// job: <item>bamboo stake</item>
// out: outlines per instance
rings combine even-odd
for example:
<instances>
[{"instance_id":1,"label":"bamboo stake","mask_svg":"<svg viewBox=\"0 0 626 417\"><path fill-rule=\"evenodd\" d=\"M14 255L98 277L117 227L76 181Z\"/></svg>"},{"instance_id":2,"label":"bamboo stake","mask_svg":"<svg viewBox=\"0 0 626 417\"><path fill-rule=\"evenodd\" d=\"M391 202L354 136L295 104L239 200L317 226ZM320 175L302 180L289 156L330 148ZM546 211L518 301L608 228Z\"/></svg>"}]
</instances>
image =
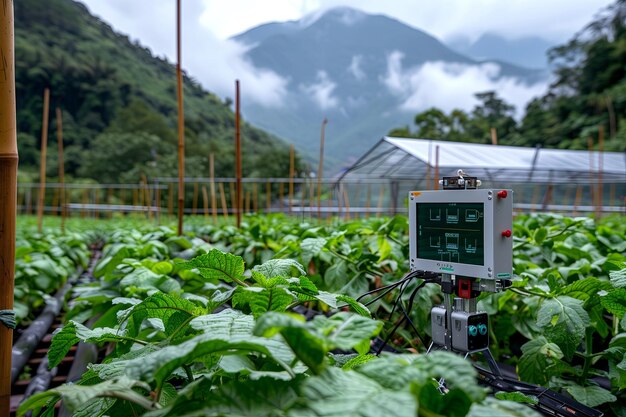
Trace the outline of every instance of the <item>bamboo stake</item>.
<instances>
[{"instance_id":1,"label":"bamboo stake","mask_svg":"<svg viewBox=\"0 0 626 417\"><path fill-rule=\"evenodd\" d=\"M269 213L271 209L271 184L269 180L268 180L266 184L266 213Z\"/></svg>"},{"instance_id":2,"label":"bamboo stake","mask_svg":"<svg viewBox=\"0 0 626 417\"><path fill-rule=\"evenodd\" d=\"M212 152L209 157L210 179L211 206L211 210L213 222L215 225L217 222L217 207L216 194L214 176L215 178L214 167L214 155Z\"/></svg>"},{"instance_id":3,"label":"bamboo stake","mask_svg":"<svg viewBox=\"0 0 626 417\"><path fill-rule=\"evenodd\" d=\"M177 0L177 13L176 17L177 23L177 64L176 68L177 84L178 123L178 229L177 227L178 235L182 235L183 231L184 205L184 197L185 189L184 185L185 169L185 154L184 131L184 117L183 94L182 74L181 63L181 0Z\"/></svg>"},{"instance_id":4,"label":"bamboo stake","mask_svg":"<svg viewBox=\"0 0 626 417\"><path fill-rule=\"evenodd\" d=\"M434 188L435 190L439 190L439 145L437 145L435 149L435 169Z\"/></svg>"},{"instance_id":5,"label":"bamboo stake","mask_svg":"<svg viewBox=\"0 0 626 417\"><path fill-rule=\"evenodd\" d=\"M320 150L320 157L318 171L317 197L318 215L318 219L321 215L321 197L322 183L323 171L324 149L325 131L325 127L328 121L325 117L321 127Z\"/></svg>"},{"instance_id":6,"label":"bamboo stake","mask_svg":"<svg viewBox=\"0 0 626 417\"><path fill-rule=\"evenodd\" d=\"M490 130L491 136L492 145L498 145L498 140L496 128L492 127Z\"/></svg>"},{"instance_id":7,"label":"bamboo stake","mask_svg":"<svg viewBox=\"0 0 626 417\"><path fill-rule=\"evenodd\" d=\"M377 209L377 217L380 217L381 215L383 205L384 193L385 190L383 186L381 184L380 186L379 195Z\"/></svg>"},{"instance_id":8,"label":"bamboo stake","mask_svg":"<svg viewBox=\"0 0 626 417\"><path fill-rule=\"evenodd\" d=\"M233 182L229 182L229 188L231 204L231 208L232 207L234 211L237 205L236 199L236 195L235 188L236 190L235 183Z\"/></svg>"},{"instance_id":9,"label":"bamboo stake","mask_svg":"<svg viewBox=\"0 0 626 417\"><path fill-rule=\"evenodd\" d=\"M169 184L168 189L168 216L173 216L174 212L173 213L174 201L174 184Z\"/></svg>"},{"instance_id":10,"label":"bamboo stake","mask_svg":"<svg viewBox=\"0 0 626 417\"><path fill-rule=\"evenodd\" d=\"M343 189L343 194L346 211L346 219L349 220L351 219L350 212L350 206L349 197L346 188Z\"/></svg>"},{"instance_id":11,"label":"bamboo stake","mask_svg":"<svg viewBox=\"0 0 626 417\"><path fill-rule=\"evenodd\" d=\"M0 310L12 310L14 294L14 273L17 190L17 175L18 157L16 133L15 94L14 62L13 1L5 1L3 11L0 15L0 49L3 60L3 75L0 79ZM11 382L11 363L13 331L0 323L0 416L9 416L10 410Z\"/></svg>"},{"instance_id":12,"label":"bamboo stake","mask_svg":"<svg viewBox=\"0 0 626 417\"><path fill-rule=\"evenodd\" d=\"M241 223L241 218L242 186L241 182L242 178L241 151L240 121L240 87L239 80L236 80L236 106L235 123L236 133L235 140L236 184L236 199L237 203L236 208L236 223L238 229Z\"/></svg>"},{"instance_id":13,"label":"bamboo stake","mask_svg":"<svg viewBox=\"0 0 626 417\"><path fill-rule=\"evenodd\" d=\"M45 87L44 94L44 101L42 125L41 139L40 172L39 196L37 213L38 219L38 232L42 232L43 217L45 198L46 174L46 165L47 145L48 129L49 107L49 102L50 90Z\"/></svg>"},{"instance_id":14,"label":"bamboo stake","mask_svg":"<svg viewBox=\"0 0 626 417\"><path fill-rule=\"evenodd\" d=\"M256 182L251 186L253 187L252 192L253 195L252 200L252 208L254 213L258 212L258 186Z\"/></svg>"},{"instance_id":15,"label":"bamboo stake","mask_svg":"<svg viewBox=\"0 0 626 417\"><path fill-rule=\"evenodd\" d=\"M62 110L58 107L56 108L57 130L58 154L59 164L58 168L58 172L60 187L60 202L59 200L61 215L61 231L64 231L65 226L66 208L66 196L64 176L64 147L63 138L62 115Z\"/></svg>"},{"instance_id":16,"label":"bamboo stake","mask_svg":"<svg viewBox=\"0 0 626 417\"><path fill-rule=\"evenodd\" d=\"M221 203L224 217L228 220L228 208L227 206L225 194L224 187L223 183L219 182L219 188Z\"/></svg>"},{"instance_id":17,"label":"bamboo stake","mask_svg":"<svg viewBox=\"0 0 626 417\"><path fill-rule=\"evenodd\" d=\"M599 138L598 149L599 153L598 158L599 159L598 164L597 185L598 183L597 196L597 203L598 201L596 217L600 217L601 211L603 204L603 169L604 137L604 127L600 125L599 130Z\"/></svg>"},{"instance_id":18,"label":"bamboo stake","mask_svg":"<svg viewBox=\"0 0 626 417\"><path fill-rule=\"evenodd\" d=\"M367 188L366 205L366 211L365 218L370 217L370 210L371 190L371 184L368 184Z\"/></svg>"},{"instance_id":19,"label":"bamboo stake","mask_svg":"<svg viewBox=\"0 0 626 417\"><path fill-rule=\"evenodd\" d=\"M288 210L290 214L292 211L294 191L294 187L295 165L295 151L293 143L290 147L290 156L289 179L289 189Z\"/></svg>"},{"instance_id":20,"label":"bamboo stake","mask_svg":"<svg viewBox=\"0 0 626 417\"><path fill-rule=\"evenodd\" d=\"M204 213L204 217L207 218L209 214L209 201L208 194L206 186L203 185L202 189L203 199Z\"/></svg>"},{"instance_id":21,"label":"bamboo stake","mask_svg":"<svg viewBox=\"0 0 626 417\"><path fill-rule=\"evenodd\" d=\"M577 215L577 209L580 203L582 196L582 186L580 185L578 185L576 191L575 199L574 204L572 215L573 217Z\"/></svg>"}]
</instances>

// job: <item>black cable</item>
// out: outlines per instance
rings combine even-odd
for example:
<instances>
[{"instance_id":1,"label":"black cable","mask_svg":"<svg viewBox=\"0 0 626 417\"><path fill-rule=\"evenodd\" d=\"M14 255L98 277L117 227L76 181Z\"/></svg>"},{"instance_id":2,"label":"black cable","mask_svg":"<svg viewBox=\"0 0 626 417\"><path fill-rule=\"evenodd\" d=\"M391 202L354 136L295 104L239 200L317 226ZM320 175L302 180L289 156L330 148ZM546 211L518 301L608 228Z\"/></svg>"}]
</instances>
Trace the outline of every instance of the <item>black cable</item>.
<instances>
[{"instance_id":1,"label":"black cable","mask_svg":"<svg viewBox=\"0 0 626 417\"><path fill-rule=\"evenodd\" d=\"M386 346L390 339L397 330L402 323L407 319L409 319L408 314L404 314L402 318L394 327L384 340L382 345L379 348L376 353L377 357L381 353L382 349ZM424 287L427 282L428 281L424 281L415 288L411 294L409 301L409 307L406 311L411 311L413 304L414 299L417 293L420 289ZM417 329L413 326L416 332L417 334ZM419 338L419 333L418 336Z\"/></svg>"},{"instance_id":2,"label":"black cable","mask_svg":"<svg viewBox=\"0 0 626 417\"><path fill-rule=\"evenodd\" d=\"M411 280L408 280L402 284L400 288L400 292L393 305L391 312L389 316L391 318L393 315L395 311L397 306L402 303L401 299L405 291L408 287L410 283Z\"/></svg>"},{"instance_id":3,"label":"black cable","mask_svg":"<svg viewBox=\"0 0 626 417\"><path fill-rule=\"evenodd\" d=\"M360 300L368 295L370 295L380 291L389 290L384 293L385 294L392 290L406 281L414 278L420 271L411 271L398 281L376 289L368 291L363 294L356 299L356 301L360 301ZM382 298L382 295L374 299L377 300ZM370 304L375 301L373 300L367 304Z\"/></svg>"}]
</instances>

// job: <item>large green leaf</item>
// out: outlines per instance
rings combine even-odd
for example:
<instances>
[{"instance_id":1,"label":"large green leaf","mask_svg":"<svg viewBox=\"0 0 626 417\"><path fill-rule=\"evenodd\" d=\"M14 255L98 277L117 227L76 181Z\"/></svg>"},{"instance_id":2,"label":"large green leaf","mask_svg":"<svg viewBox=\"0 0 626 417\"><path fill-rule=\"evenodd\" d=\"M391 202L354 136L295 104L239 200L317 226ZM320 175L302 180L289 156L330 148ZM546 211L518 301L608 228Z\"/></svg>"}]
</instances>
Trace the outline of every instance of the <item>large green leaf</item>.
<instances>
[{"instance_id":1,"label":"large green leaf","mask_svg":"<svg viewBox=\"0 0 626 417\"><path fill-rule=\"evenodd\" d=\"M302 253L301 255L304 265L307 266L313 257L315 257L320 254L320 253L328 241L322 237L317 238L307 238L303 239L300 245Z\"/></svg>"},{"instance_id":2,"label":"large green leaf","mask_svg":"<svg viewBox=\"0 0 626 417\"><path fill-rule=\"evenodd\" d=\"M344 417L348 416L355 417L398 417L415 416L417 412L417 403L414 397L406 390L395 390L384 388L375 380L353 371L346 371L336 368L327 368L322 374L308 378L304 382L301 390L305 401L301 401L302 405L291 409L288 413L288 417Z\"/></svg>"},{"instance_id":3,"label":"large green leaf","mask_svg":"<svg viewBox=\"0 0 626 417\"><path fill-rule=\"evenodd\" d=\"M221 280L227 282L240 282L245 270L245 265L243 259L239 256L234 255L220 251L216 249L213 249L205 254L197 257L187 262L180 264L180 266L186 269L197 269L204 278L208 280Z\"/></svg>"},{"instance_id":4,"label":"large green leaf","mask_svg":"<svg viewBox=\"0 0 626 417\"><path fill-rule=\"evenodd\" d=\"M559 346L554 343L550 343L545 337L541 336L533 340L530 340L521 347L522 353L517 366L519 375L521 380L533 383L546 384L550 375L547 369L550 365L563 358L563 354Z\"/></svg>"},{"instance_id":5,"label":"large green leaf","mask_svg":"<svg viewBox=\"0 0 626 417\"><path fill-rule=\"evenodd\" d=\"M132 389L138 387L149 393L150 387L146 384L123 376L111 380L105 381L95 385L86 386L69 384L60 386L51 390L31 396L28 400L21 404L17 416L24 416L27 411L39 408L45 404L49 399L60 396L69 410L74 410L78 409L85 404L95 398L102 397L107 397L123 399L138 405L146 409L154 409L152 401Z\"/></svg>"},{"instance_id":6,"label":"large green leaf","mask_svg":"<svg viewBox=\"0 0 626 417\"><path fill-rule=\"evenodd\" d=\"M224 310L224 311L214 314L200 316L195 318L189 323L192 328L212 336L226 339L231 337L240 336L250 336L254 327L255 322L253 317L245 314L237 310L229 309Z\"/></svg>"},{"instance_id":7,"label":"large green leaf","mask_svg":"<svg viewBox=\"0 0 626 417\"><path fill-rule=\"evenodd\" d=\"M617 400L617 398L605 389L595 385L586 386L586 387L575 385L577 386L572 386L566 387L566 391L577 401L582 403L590 407L595 407L608 402L613 402Z\"/></svg>"},{"instance_id":8,"label":"large green leaf","mask_svg":"<svg viewBox=\"0 0 626 417\"><path fill-rule=\"evenodd\" d=\"M186 364L190 364L210 354L225 354L257 352L275 360L288 371L291 371L284 359L293 359L279 341L251 336L223 338L219 338L206 334L202 334L177 345L171 345L138 358L127 361L126 366L126 373L129 377L149 381L156 380L158 384L162 384L176 369Z\"/></svg>"},{"instance_id":9,"label":"large green leaf","mask_svg":"<svg viewBox=\"0 0 626 417\"><path fill-rule=\"evenodd\" d=\"M51 369L59 364L69 351L72 346L80 341L95 343L123 341L126 332L110 328L97 328L92 330L79 323L70 320L66 325L53 335L50 347L48 353L49 368Z\"/></svg>"},{"instance_id":10,"label":"large green leaf","mask_svg":"<svg viewBox=\"0 0 626 417\"><path fill-rule=\"evenodd\" d=\"M288 292L285 288L277 287L266 288L258 287L238 287L233 297L233 307L240 308L244 306L249 306L252 313L257 318L262 314L269 311L273 311L284 312L291 303L294 302L294 296Z\"/></svg>"},{"instance_id":11,"label":"large green leaf","mask_svg":"<svg viewBox=\"0 0 626 417\"><path fill-rule=\"evenodd\" d=\"M626 264L622 262L618 265L622 268L621 269L614 271L609 272L610 281L614 287L618 288L622 288L626 287Z\"/></svg>"},{"instance_id":12,"label":"large green leaf","mask_svg":"<svg viewBox=\"0 0 626 417\"><path fill-rule=\"evenodd\" d=\"M517 402L500 400L488 397L481 403L474 403L466 417L483 417L487 416L508 417L539 417L543 416L529 407L521 405Z\"/></svg>"},{"instance_id":13,"label":"large green leaf","mask_svg":"<svg viewBox=\"0 0 626 417\"><path fill-rule=\"evenodd\" d=\"M256 266L252 269L262 274L268 278L272 278L280 276L288 278L292 276L306 275L306 272L301 264L294 260L290 259L272 259ZM295 272L298 275L294 275Z\"/></svg>"},{"instance_id":14,"label":"large green leaf","mask_svg":"<svg viewBox=\"0 0 626 417\"><path fill-rule=\"evenodd\" d=\"M150 318L161 319L166 329L175 329L174 325L168 325L169 320L172 319L178 323L182 323L194 316L200 315L206 311L192 302L177 296L157 292L132 308L127 318L127 329L130 336L137 336L144 320Z\"/></svg>"},{"instance_id":15,"label":"large green leaf","mask_svg":"<svg viewBox=\"0 0 626 417\"><path fill-rule=\"evenodd\" d=\"M542 304L537 314L537 325L543 328L550 326L554 326L560 323L564 323L568 330L577 338L582 339L585 333L585 329L590 323L589 315L583 308L583 301L566 296L558 296L558 297L545 300Z\"/></svg>"},{"instance_id":16,"label":"large green leaf","mask_svg":"<svg viewBox=\"0 0 626 417\"><path fill-rule=\"evenodd\" d=\"M623 317L626 313L626 288L618 288L611 291L603 297L601 302L603 307L608 311L613 314L619 318Z\"/></svg>"}]
</instances>

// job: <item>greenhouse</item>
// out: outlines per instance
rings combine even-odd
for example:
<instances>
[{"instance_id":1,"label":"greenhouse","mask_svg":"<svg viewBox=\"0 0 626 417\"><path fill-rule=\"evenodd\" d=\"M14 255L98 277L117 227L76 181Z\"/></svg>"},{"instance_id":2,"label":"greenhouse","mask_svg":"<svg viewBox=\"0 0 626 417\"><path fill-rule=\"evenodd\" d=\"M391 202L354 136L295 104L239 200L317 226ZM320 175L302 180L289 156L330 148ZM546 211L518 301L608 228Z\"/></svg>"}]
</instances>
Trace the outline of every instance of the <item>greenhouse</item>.
<instances>
[{"instance_id":1,"label":"greenhouse","mask_svg":"<svg viewBox=\"0 0 626 417\"><path fill-rule=\"evenodd\" d=\"M384 137L351 166L342 173L337 182L338 186L353 191L345 193L352 197L355 193L354 189L363 184L378 184L378 188L389 187L391 206L400 212L407 191L414 189L436 189L440 178L444 176L454 176L460 168L468 175L475 176L481 180L484 187L501 187L512 188L516 193L516 209L539 209L593 211L623 211L626 191L626 154L618 152L608 152L535 148L452 142L423 139ZM363 199L358 199L360 205Z\"/></svg>"}]
</instances>

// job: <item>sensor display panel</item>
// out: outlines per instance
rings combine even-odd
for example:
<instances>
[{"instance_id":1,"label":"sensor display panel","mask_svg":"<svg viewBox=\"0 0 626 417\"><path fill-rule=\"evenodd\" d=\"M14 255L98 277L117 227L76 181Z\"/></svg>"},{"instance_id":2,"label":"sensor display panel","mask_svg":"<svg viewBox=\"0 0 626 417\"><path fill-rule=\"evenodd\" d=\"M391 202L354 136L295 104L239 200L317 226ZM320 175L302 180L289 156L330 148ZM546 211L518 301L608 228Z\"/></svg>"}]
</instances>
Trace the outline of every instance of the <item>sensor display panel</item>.
<instances>
[{"instance_id":1,"label":"sensor display panel","mask_svg":"<svg viewBox=\"0 0 626 417\"><path fill-rule=\"evenodd\" d=\"M485 262L484 225L484 203L416 203L417 258L430 260L484 266Z\"/></svg>"}]
</instances>

